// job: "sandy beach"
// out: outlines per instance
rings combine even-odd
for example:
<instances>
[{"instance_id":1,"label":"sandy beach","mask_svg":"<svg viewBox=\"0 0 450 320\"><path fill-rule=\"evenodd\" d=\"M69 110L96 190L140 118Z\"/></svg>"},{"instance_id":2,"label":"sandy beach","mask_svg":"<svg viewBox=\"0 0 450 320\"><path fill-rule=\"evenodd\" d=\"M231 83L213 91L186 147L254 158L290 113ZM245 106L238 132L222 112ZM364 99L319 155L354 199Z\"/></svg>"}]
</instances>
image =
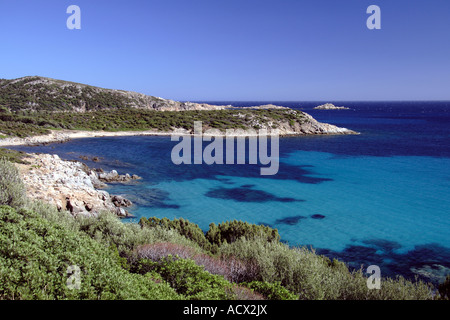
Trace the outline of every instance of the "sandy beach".
<instances>
[{"instance_id":1,"label":"sandy beach","mask_svg":"<svg viewBox=\"0 0 450 320\"><path fill-rule=\"evenodd\" d=\"M0 147L14 146L21 145L29 145L49 143L62 142L68 141L72 139L84 138L101 137L126 136L151 135L158 135L165 136L173 134L178 131L170 132L146 131L119 131L115 132L101 131L93 131L71 130L52 130L50 134L46 135L40 135L31 137L23 138L15 137L0 139ZM180 134L184 134L181 131Z\"/></svg>"}]
</instances>

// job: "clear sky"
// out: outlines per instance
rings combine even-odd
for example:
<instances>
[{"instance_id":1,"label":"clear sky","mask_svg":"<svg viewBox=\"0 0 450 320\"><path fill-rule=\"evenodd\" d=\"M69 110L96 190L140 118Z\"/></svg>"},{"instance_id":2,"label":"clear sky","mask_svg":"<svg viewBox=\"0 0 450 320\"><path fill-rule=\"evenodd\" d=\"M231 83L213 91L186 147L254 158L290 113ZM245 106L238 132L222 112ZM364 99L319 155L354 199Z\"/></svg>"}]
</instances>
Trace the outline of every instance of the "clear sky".
<instances>
[{"instance_id":1,"label":"clear sky","mask_svg":"<svg viewBox=\"0 0 450 320\"><path fill-rule=\"evenodd\" d=\"M30 75L37 75L89 84L107 88L130 90L175 100L264 100L283 101L304 100L450 100L450 0L444 0L167 0L0 0L0 78L10 79ZM381 30L369 30L366 25L368 5L377 4L381 9ZM81 30L69 30L66 25L68 5L78 5L81 10Z\"/></svg>"}]
</instances>

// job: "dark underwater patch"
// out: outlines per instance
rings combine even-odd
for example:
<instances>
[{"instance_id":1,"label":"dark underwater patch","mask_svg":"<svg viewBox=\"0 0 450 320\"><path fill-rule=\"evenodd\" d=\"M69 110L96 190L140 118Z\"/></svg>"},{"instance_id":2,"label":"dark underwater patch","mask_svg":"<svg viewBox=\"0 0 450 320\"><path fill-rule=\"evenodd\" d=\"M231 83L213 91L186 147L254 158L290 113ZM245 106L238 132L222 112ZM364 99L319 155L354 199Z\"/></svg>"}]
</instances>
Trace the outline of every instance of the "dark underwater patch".
<instances>
[{"instance_id":1,"label":"dark underwater patch","mask_svg":"<svg viewBox=\"0 0 450 320\"><path fill-rule=\"evenodd\" d=\"M165 202L170 201L169 192L154 188L149 188L144 190L139 191L135 191L131 194L125 194L124 197L128 199L138 206L150 207L159 208L165 208L178 209L181 207L176 204L169 204Z\"/></svg>"},{"instance_id":2,"label":"dark underwater patch","mask_svg":"<svg viewBox=\"0 0 450 320\"><path fill-rule=\"evenodd\" d=\"M397 242L383 239L371 239L367 240L363 240L362 242L367 245L372 246L378 249L387 253L391 253L395 250L400 249L402 246L398 243Z\"/></svg>"},{"instance_id":3,"label":"dark underwater patch","mask_svg":"<svg viewBox=\"0 0 450 320\"><path fill-rule=\"evenodd\" d=\"M275 222L275 224L282 224L291 225L295 225L301 221L301 220L306 219L306 217L299 215L298 216L294 216L286 217L281 219L277 219Z\"/></svg>"},{"instance_id":4,"label":"dark underwater patch","mask_svg":"<svg viewBox=\"0 0 450 320\"><path fill-rule=\"evenodd\" d=\"M320 219L318 220L323 219L326 217L324 215L318 214L314 214L310 216L312 217L310 218L315 219Z\"/></svg>"},{"instance_id":5,"label":"dark underwater patch","mask_svg":"<svg viewBox=\"0 0 450 320\"><path fill-rule=\"evenodd\" d=\"M379 265L382 277L389 277L394 278L400 274L408 280L415 281L416 277L427 282L430 282L436 285L446 279L442 274L442 270L450 270L450 249L436 244L429 244L413 247L415 248L404 253L398 253L394 250L401 248L401 245L393 241L382 239L369 239L362 242L370 246L356 245L348 245L344 250L339 252L327 249L316 249L316 253L327 256L331 259L335 258L345 262L351 270L359 270L363 265L363 273L369 265Z\"/></svg>"},{"instance_id":6,"label":"dark underwater patch","mask_svg":"<svg viewBox=\"0 0 450 320\"><path fill-rule=\"evenodd\" d=\"M205 196L212 198L231 200L242 202L265 202L274 201L283 202L287 202L304 201L298 199L283 197L278 197L270 193L263 191L259 190L255 190L248 188L241 188L243 187L235 188L224 188L220 187L220 188L213 189L207 192Z\"/></svg>"}]
</instances>

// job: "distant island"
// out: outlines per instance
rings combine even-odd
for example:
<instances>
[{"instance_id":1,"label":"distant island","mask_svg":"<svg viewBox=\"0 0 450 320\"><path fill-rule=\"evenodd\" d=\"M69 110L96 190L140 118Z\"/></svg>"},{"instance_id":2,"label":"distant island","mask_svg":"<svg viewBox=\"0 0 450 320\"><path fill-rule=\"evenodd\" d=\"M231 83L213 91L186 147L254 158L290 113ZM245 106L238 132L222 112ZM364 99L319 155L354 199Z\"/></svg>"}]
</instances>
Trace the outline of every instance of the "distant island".
<instances>
[{"instance_id":1,"label":"distant island","mask_svg":"<svg viewBox=\"0 0 450 320\"><path fill-rule=\"evenodd\" d=\"M310 115L301 111L271 104L246 108L240 108L229 105L212 105L204 103L180 102L129 91L106 89L78 83L36 76L29 76L12 80L0 79L0 146L23 144L37 144L68 140L73 138L120 135L169 135L173 133L193 134L194 121L202 121L204 130L217 129L218 135L225 134L227 129L235 129L238 135L245 135L258 129L277 130L280 135L357 134L352 130L317 121Z\"/></svg>"},{"instance_id":2,"label":"distant island","mask_svg":"<svg viewBox=\"0 0 450 320\"><path fill-rule=\"evenodd\" d=\"M326 103L326 104L321 105L314 108L314 109L319 110L348 110L351 108L340 106L342 107L336 106L330 103Z\"/></svg>"}]
</instances>

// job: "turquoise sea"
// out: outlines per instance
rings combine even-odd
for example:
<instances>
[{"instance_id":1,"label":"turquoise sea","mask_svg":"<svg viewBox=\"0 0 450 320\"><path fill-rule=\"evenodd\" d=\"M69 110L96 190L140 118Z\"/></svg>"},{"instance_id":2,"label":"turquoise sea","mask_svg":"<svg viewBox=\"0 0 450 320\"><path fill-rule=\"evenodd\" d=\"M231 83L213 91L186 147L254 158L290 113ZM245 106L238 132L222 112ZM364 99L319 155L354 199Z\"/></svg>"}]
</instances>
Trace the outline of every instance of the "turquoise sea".
<instances>
[{"instance_id":1,"label":"turquoise sea","mask_svg":"<svg viewBox=\"0 0 450 320\"><path fill-rule=\"evenodd\" d=\"M185 218L206 230L211 222L217 223L236 219L277 228L283 240L291 245L307 245L322 254L345 261L353 268L379 264L383 276L401 275L411 278L418 275L434 282L441 281L450 270L450 102L333 102L351 108L351 110L313 110L320 102L210 102L242 107L270 103L303 110L319 120L358 131L361 135L289 137L280 138L280 168L276 176L260 176L260 165L173 165L170 154L176 142L170 141L170 137L148 136L77 139L67 143L33 147L14 147L29 152L46 152L58 154L65 159L78 159L82 155L102 157L100 162L83 161L89 166L141 175L144 179L135 184L111 186L107 192L124 195L135 203L131 211L137 217L125 223L135 223L142 217Z\"/></svg>"}]
</instances>

